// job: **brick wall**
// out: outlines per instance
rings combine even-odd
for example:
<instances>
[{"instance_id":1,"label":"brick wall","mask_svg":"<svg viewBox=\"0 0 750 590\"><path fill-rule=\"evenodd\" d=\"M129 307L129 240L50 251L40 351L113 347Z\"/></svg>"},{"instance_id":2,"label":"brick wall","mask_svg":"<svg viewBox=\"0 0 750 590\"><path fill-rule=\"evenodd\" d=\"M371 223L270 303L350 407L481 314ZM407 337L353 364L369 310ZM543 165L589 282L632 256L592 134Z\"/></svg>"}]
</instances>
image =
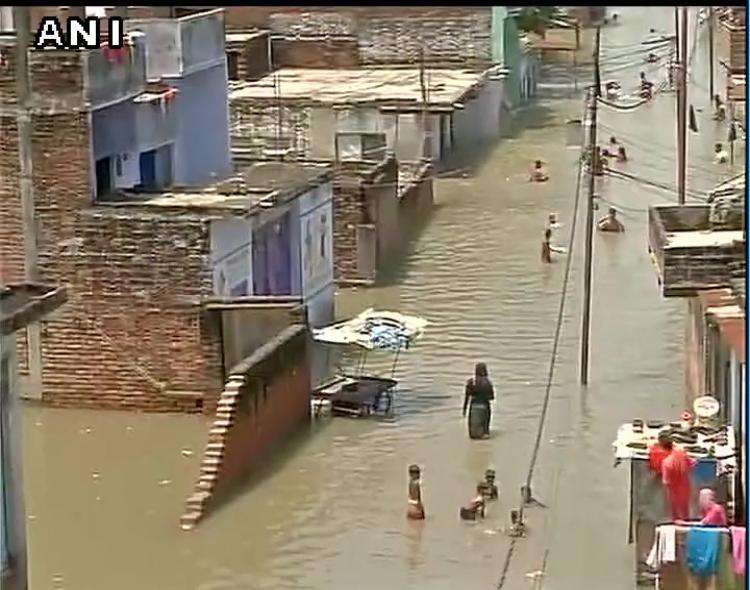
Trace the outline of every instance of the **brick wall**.
<instances>
[{"instance_id":1,"label":"brick wall","mask_svg":"<svg viewBox=\"0 0 750 590\"><path fill-rule=\"evenodd\" d=\"M227 41L226 48L227 55L233 53L237 55L237 80L257 81L267 75L271 70L271 64L269 60L270 37L268 32L259 32L246 40L235 40Z\"/></svg>"},{"instance_id":2,"label":"brick wall","mask_svg":"<svg viewBox=\"0 0 750 590\"><path fill-rule=\"evenodd\" d=\"M227 28L243 28L254 27L269 28L275 33L290 37L343 36L357 36L358 42L359 62L366 65L412 62L417 58L419 46L425 46L425 60L431 63L470 65L481 67L491 60L491 7L317 7L228 7L226 18Z\"/></svg>"},{"instance_id":3,"label":"brick wall","mask_svg":"<svg viewBox=\"0 0 750 590\"><path fill-rule=\"evenodd\" d=\"M15 75L16 71L15 62L16 62L15 47L11 45L0 45L0 57L4 65L0 70L0 107L11 106L17 104L17 100L16 79Z\"/></svg>"},{"instance_id":4,"label":"brick wall","mask_svg":"<svg viewBox=\"0 0 750 590\"><path fill-rule=\"evenodd\" d=\"M729 31L729 66L733 71L744 72L746 68L746 32L745 28Z\"/></svg>"},{"instance_id":5,"label":"brick wall","mask_svg":"<svg viewBox=\"0 0 750 590\"><path fill-rule=\"evenodd\" d=\"M210 508L214 507L227 496L227 492L249 474L261 458L308 420L310 415L310 369L308 355L308 334L302 325L292 325L248 358L245 365L229 377L218 404L215 420L209 436L195 489L187 501L187 509L181 519L182 529L192 529Z\"/></svg>"},{"instance_id":6,"label":"brick wall","mask_svg":"<svg viewBox=\"0 0 750 590\"><path fill-rule=\"evenodd\" d=\"M268 35L263 35L258 37L254 37L247 41L242 51L238 66L240 79L251 81L259 80L271 71L271 63L269 63L269 47L270 39Z\"/></svg>"},{"instance_id":7,"label":"brick wall","mask_svg":"<svg viewBox=\"0 0 750 590\"><path fill-rule=\"evenodd\" d=\"M81 82L80 55L51 52L46 59L31 54L32 84L40 109L31 118L32 179L34 192L40 277L42 281L67 287L70 301L43 323L42 342L43 372L43 401L58 406L126 408L165 411L212 411L222 387L221 349L218 328L199 308L199 298L213 290L208 269L209 237L205 221L173 215L170 219L120 213L108 207L92 207L89 115L61 97L80 97ZM18 179L17 131L14 117L3 116L0 143L0 245L2 281L17 278L23 273L23 250ZM24 338L19 338L19 358L23 372L26 358Z\"/></svg>"},{"instance_id":8,"label":"brick wall","mask_svg":"<svg viewBox=\"0 0 750 590\"><path fill-rule=\"evenodd\" d=\"M46 324L44 335L44 401L56 406L101 407L155 411L212 411L222 387L221 346L218 324L200 308L200 298L211 292L211 278L207 263L210 245L206 221L185 216L169 219L138 213L119 214L100 207L80 212L75 223L75 236L59 254L60 265L73 267L68 288L69 302L60 315Z\"/></svg>"},{"instance_id":9,"label":"brick wall","mask_svg":"<svg viewBox=\"0 0 750 590\"><path fill-rule=\"evenodd\" d=\"M333 186L334 228L334 276L337 281L363 280L358 271L357 234L357 225L373 223L368 214L366 184L397 182L397 162L391 157L378 164L363 162L340 162L336 164Z\"/></svg>"},{"instance_id":10,"label":"brick wall","mask_svg":"<svg viewBox=\"0 0 750 590\"><path fill-rule=\"evenodd\" d=\"M315 38L276 38L272 39L273 63L276 68L292 67L299 68L356 68L359 64L358 44L356 37L317 37Z\"/></svg>"},{"instance_id":11,"label":"brick wall","mask_svg":"<svg viewBox=\"0 0 750 590\"><path fill-rule=\"evenodd\" d=\"M24 275L24 237L19 182L19 170L18 137L16 121L14 116L0 116L0 283L22 282Z\"/></svg>"},{"instance_id":12,"label":"brick wall","mask_svg":"<svg viewBox=\"0 0 750 590\"><path fill-rule=\"evenodd\" d=\"M242 148L249 157L260 159L265 158L265 150L269 147L275 146L279 120L279 108L271 102L256 102L241 100L235 100L230 102L231 148ZM303 159L310 156L310 118L308 109L301 106L281 106L281 133L284 146L293 149L289 159Z\"/></svg>"},{"instance_id":13,"label":"brick wall","mask_svg":"<svg viewBox=\"0 0 750 590\"><path fill-rule=\"evenodd\" d=\"M359 42L360 60L363 65L415 62L419 56L419 50L423 46L425 62L435 64L459 64L463 66L485 65L491 63L491 7L458 9L439 7L420 11L405 15L374 12L360 18L359 31Z\"/></svg>"}]
</instances>

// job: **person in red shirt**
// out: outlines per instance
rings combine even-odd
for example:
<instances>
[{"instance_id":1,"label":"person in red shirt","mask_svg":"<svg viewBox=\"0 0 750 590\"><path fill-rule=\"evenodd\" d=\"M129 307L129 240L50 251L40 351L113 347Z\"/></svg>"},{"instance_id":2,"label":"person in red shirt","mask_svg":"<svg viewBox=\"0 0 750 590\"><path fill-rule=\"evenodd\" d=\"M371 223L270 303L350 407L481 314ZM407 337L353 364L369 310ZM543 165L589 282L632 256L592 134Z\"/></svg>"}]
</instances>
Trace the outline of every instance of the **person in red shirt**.
<instances>
[{"instance_id":1,"label":"person in red shirt","mask_svg":"<svg viewBox=\"0 0 750 590\"><path fill-rule=\"evenodd\" d=\"M672 513L672 520L686 520L689 515L689 507L691 487L690 478L690 473L696 462L687 456L685 452L674 448L662 462L661 466L662 480L665 486Z\"/></svg>"},{"instance_id":2,"label":"person in red shirt","mask_svg":"<svg viewBox=\"0 0 750 590\"><path fill-rule=\"evenodd\" d=\"M673 446L670 436L665 432L661 432L658 436L658 442L649 449L649 466L653 473L661 477L661 469L664 459L671 453Z\"/></svg>"}]
</instances>

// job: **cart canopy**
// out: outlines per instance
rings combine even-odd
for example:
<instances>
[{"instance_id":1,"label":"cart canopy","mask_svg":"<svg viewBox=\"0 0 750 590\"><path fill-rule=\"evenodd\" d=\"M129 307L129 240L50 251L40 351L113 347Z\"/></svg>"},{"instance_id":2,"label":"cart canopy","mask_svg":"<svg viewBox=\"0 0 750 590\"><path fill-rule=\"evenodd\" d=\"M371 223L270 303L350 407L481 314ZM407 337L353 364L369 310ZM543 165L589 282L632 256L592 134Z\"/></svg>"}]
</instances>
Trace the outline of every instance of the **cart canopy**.
<instances>
[{"instance_id":1,"label":"cart canopy","mask_svg":"<svg viewBox=\"0 0 750 590\"><path fill-rule=\"evenodd\" d=\"M313 329L313 337L316 341L330 344L347 345L356 345L369 350L393 350L408 349L413 342L421 336L428 322L424 319L416 316L408 316L396 312L382 311L376 311L371 308L352 319L319 329Z\"/></svg>"}]
</instances>

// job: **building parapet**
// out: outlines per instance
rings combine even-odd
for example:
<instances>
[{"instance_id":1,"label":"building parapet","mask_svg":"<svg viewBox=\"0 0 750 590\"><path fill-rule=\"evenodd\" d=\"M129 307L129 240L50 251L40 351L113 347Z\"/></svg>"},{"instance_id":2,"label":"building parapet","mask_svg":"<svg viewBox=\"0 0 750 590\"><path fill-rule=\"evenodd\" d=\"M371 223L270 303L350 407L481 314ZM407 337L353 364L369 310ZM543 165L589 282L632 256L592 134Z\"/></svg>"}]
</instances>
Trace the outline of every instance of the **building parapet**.
<instances>
[{"instance_id":1,"label":"building parapet","mask_svg":"<svg viewBox=\"0 0 750 590\"><path fill-rule=\"evenodd\" d=\"M649 249L654 258L663 295L667 297L693 296L700 290L730 286L730 276L727 272L727 266L744 258L745 240L741 220L730 220L718 226L710 222L711 205L687 205L683 206L654 206L649 209Z\"/></svg>"},{"instance_id":2,"label":"building parapet","mask_svg":"<svg viewBox=\"0 0 750 590\"><path fill-rule=\"evenodd\" d=\"M218 402L215 419L211 428L201 464L199 476L180 521L182 530L189 530L195 527L208 510L215 507L231 486L241 480L257 462L263 452L292 432L295 427L309 417L310 382L306 348L309 332L304 324L294 323L283 329L235 365L227 376L225 387ZM266 432L261 434L260 423Z\"/></svg>"},{"instance_id":3,"label":"building parapet","mask_svg":"<svg viewBox=\"0 0 750 590\"><path fill-rule=\"evenodd\" d=\"M86 77L85 84L87 101L91 107L95 109L124 99L133 97L142 92L146 86L146 47L140 42L126 45L123 49L114 49L106 48L90 50L85 53L86 69Z\"/></svg>"},{"instance_id":4,"label":"building parapet","mask_svg":"<svg viewBox=\"0 0 750 590\"><path fill-rule=\"evenodd\" d=\"M223 8L188 15L177 19L161 18L136 19L125 21L125 31L131 34L144 33L147 45L146 64L146 75L149 80L154 80L187 76L193 73L222 63L225 58L224 17Z\"/></svg>"},{"instance_id":5,"label":"building parapet","mask_svg":"<svg viewBox=\"0 0 750 590\"><path fill-rule=\"evenodd\" d=\"M166 191L151 192L143 191L121 191L108 196L105 200L98 201L95 209L101 213L109 211L113 214L178 215L192 214L204 219L226 216L228 214L247 217L286 203L320 185L333 180L333 171L329 165L297 162L269 162L256 162L240 168L234 176L206 187L173 187Z\"/></svg>"},{"instance_id":6,"label":"building parapet","mask_svg":"<svg viewBox=\"0 0 750 590\"><path fill-rule=\"evenodd\" d=\"M397 107L412 109L423 107L430 109L443 107L450 109L487 80L488 76L495 73L495 69L485 70L430 69L425 102L420 85L419 68L408 67L333 69L306 69L284 68L256 82L241 82L230 84L230 102L237 103L307 106L330 106L343 105Z\"/></svg>"}]
</instances>

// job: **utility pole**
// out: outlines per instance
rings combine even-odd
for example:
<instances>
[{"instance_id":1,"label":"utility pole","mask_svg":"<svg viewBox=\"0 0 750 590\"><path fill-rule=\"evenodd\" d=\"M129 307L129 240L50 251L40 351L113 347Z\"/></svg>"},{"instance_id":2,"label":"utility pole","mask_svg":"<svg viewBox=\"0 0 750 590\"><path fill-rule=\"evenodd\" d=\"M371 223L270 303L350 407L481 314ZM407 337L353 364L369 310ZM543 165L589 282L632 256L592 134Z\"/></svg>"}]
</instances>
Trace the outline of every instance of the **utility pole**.
<instances>
[{"instance_id":1,"label":"utility pole","mask_svg":"<svg viewBox=\"0 0 750 590\"><path fill-rule=\"evenodd\" d=\"M688 53L687 49L688 43L688 8L683 5L681 14L682 26L682 33L680 38L681 48L681 74L680 79L682 103L681 106L681 123L679 131L680 136L679 165L678 194L679 204L684 206L686 193L686 175L687 167L686 163L687 153L687 107L688 103L687 86L688 64Z\"/></svg>"},{"instance_id":2,"label":"utility pole","mask_svg":"<svg viewBox=\"0 0 750 590\"><path fill-rule=\"evenodd\" d=\"M677 170L678 204L685 205L686 183L686 165L687 147L686 143L687 111L687 53L688 21L687 8L682 8L681 21L681 27L678 17L679 8L675 6L675 19L677 43L677 108Z\"/></svg>"},{"instance_id":3,"label":"utility pole","mask_svg":"<svg viewBox=\"0 0 750 590\"><path fill-rule=\"evenodd\" d=\"M589 179L587 207L584 276L584 294L582 322L580 380L582 385L588 385L591 297L592 270L593 256L594 197L595 189L595 173L598 165L597 150L597 113L598 101L601 94L601 88L599 64L600 42L600 27L597 26L594 53L594 86L590 94L589 161Z\"/></svg>"},{"instance_id":4,"label":"utility pole","mask_svg":"<svg viewBox=\"0 0 750 590\"><path fill-rule=\"evenodd\" d=\"M26 282L39 283L37 230L35 216L35 204L32 175L31 123L30 90L28 55L31 27L29 6L14 6L14 25L16 33L16 46L15 50L17 106L16 117L19 151L19 190L20 194L24 245L24 272ZM26 396L41 400L42 390L41 327L39 322L33 322L27 326L27 346L29 377L29 382L24 392Z\"/></svg>"},{"instance_id":5,"label":"utility pole","mask_svg":"<svg viewBox=\"0 0 750 590\"><path fill-rule=\"evenodd\" d=\"M709 104L713 104L714 96L714 10L713 6L710 6L708 19L709 29L709 84L710 100Z\"/></svg>"}]
</instances>

